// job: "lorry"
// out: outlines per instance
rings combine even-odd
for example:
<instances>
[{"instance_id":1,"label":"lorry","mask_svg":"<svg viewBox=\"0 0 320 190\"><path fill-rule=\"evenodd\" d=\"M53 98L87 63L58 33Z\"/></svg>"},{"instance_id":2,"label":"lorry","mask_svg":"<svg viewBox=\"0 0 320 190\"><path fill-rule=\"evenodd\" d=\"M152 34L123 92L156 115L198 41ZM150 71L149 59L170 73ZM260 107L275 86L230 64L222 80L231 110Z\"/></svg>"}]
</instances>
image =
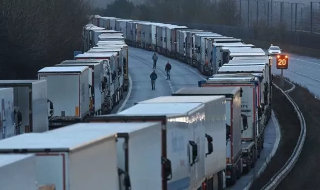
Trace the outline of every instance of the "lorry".
<instances>
[{"instance_id":1,"label":"lorry","mask_svg":"<svg viewBox=\"0 0 320 190\"><path fill-rule=\"evenodd\" d=\"M0 152L2 155L15 153L20 155L35 154L36 178L39 184L53 184L56 190L76 190L99 189L119 189L117 162L117 152L116 139L115 135L105 135L89 129L85 131L87 132L70 130L70 133L60 133L58 129L43 133L29 133L16 136L0 141ZM62 128L60 129L67 130Z\"/></svg>"},{"instance_id":2,"label":"lorry","mask_svg":"<svg viewBox=\"0 0 320 190\"><path fill-rule=\"evenodd\" d=\"M129 123L117 122L112 122L108 123L104 122L92 122L90 123L80 123L72 125L56 130L50 131L50 134L58 136L68 133L70 136L74 133L79 134L83 133L94 134L99 134L102 136L114 135L116 143L117 151L116 155L117 161L117 165L118 171L113 175L119 175L119 182L120 189L131 189L148 190L153 189L158 190L162 190L161 165L161 122L133 122ZM95 177L94 172L91 177ZM106 187L103 189L110 189ZM105 164L110 164L106 162Z\"/></svg>"},{"instance_id":3,"label":"lorry","mask_svg":"<svg viewBox=\"0 0 320 190\"><path fill-rule=\"evenodd\" d=\"M193 96L200 101L202 96L208 96L212 97L221 96L225 96L226 102L226 121L225 125L226 135L226 176L227 184L232 185L236 182L237 178L241 177L242 171L242 163L241 152L242 154L241 145L241 88L237 87L229 87L209 88L191 87L186 88L182 88L175 92L172 96L187 96L185 97Z\"/></svg>"},{"instance_id":4,"label":"lorry","mask_svg":"<svg viewBox=\"0 0 320 190\"><path fill-rule=\"evenodd\" d=\"M88 60L90 61L82 60L66 60L54 66L60 67L58 66L66 67L81 66L85 66L89 67L89 81L90 87L89 85L90 111L90 115L97 115L101 114L101 111L104 100L103 94L105 82L103 76L104 73L103 68L103 63L102 61L94 60Z\"/></svg>"},{"instance_id":5,"label":"lorry","mask_svg":"<svg viewBox=\"0 0 320 190\"><path fill-rule=\"evenodd\" d=\"M130 117L136 120L151 121L161 117L162 127L163 130L162 137L165 144L162 149L162 153L165 162L169 162L173 172L164 172L170 174L163 177L168 180L163 180L163 186L167 186L167 189L196 189L200 187L205 180L205 165L204 161L205 157L205 140L203 137L205 133L205 127L203 121L205 117L205 109L203 104L199 103L142 103L133 106L117 114L116 116L125 118Z\"/></svg>"},{"instance_id":6,"label":"lorry","mask_svg":"<svg viewBox=\"0 0 320 190\"><path fill-rule=\"evenodd\" d=\"M106 105L106 110L111 110L112 107L119 102L123 95L124 85L124 81L123 79L124 75L123 60L120 60L120 57L119 52L108 52L92 53L86 52L86 53L75 56L75 60L92 59L104 60L108 61L110 68L105 68L108 70L105 70L107 74L110 78L110 86L112 86L110 93L106 95L108 99L112 100L111 101L111 104L107 104L112 106L111 107L111 108Z\"/></svg>"},{"instance_id":7,"label":"lorry","mask_svg":"<svg viewBox=\"0 0 320 190\"><path fill-rule=\"evenodd\" d=\"M147 100L138 103L140 104L159 103L200 103L204 105L205 113L204 123L205 127L205 132L199 137L204 139L205 143L205 176L206 178L204 183L208 189L215 189L218 187L218 183L219 174L224 172L226 168L226 144L223 142L226 142L226 126L226 119L225 121L226 113L225 98L222 96L183 96L163 96Z\"/></svg>"},{"instance_id":8,"label":"lorry","mask_svg":"<svg viewBox=\"0 0 320 190\"><path fill-rule=\"evenodd\" d=\"M15 130L15 134L18 134L32 132L43 132L49 130L48 118L52 116L53 112L53 108L50 101L48 101L47 90L47 82L44 80L0 80L0 88L13 88L13 100L14 104L12 109L14 109Z\"/></svg>"},{"instance_id":9,"label":"lorry","mask_svg":"<svg viewBox=\"0 0 320 190\"><path fill-rule=\"evenodd\" d=\"M212 37L221 37L221 35L216 33L197 33L194 35L195 40L194 49L195 49L193 57L194 57L193 63L194 62L196 67L198 68L201 73L210 72L209 70L210 70L208 63L204 63L205 58L208 54L206 46L206 39ZM202 63L203 61L203 65Z\"/></svg>"},{"instance_id":10,"label":"lorry","mask_svg":"<svg viewBox=\"0 0 320 190\"><path fill-rule=\"evenodd\" d=\"M0 185L1 189L8 190L16 190L20 189L29 190L33 190L38 189L38 186L36 178L36 173L35 156L32 154L3 154L1 155L0 156Z\"/></svg>"},{"instance_id":11,"label":"lorry","mask_svg":"<svg viewBox=\"0 0 320 190\"><path fill-rule=\"evenodd\" d=\"M247 57L252 56L256 57L259 56L265 57L266 55L264 51L260 48L256 48L240 47L222 47L220 52L225 55L223 55L222 65L229 62L229 60L234 58L235 57Z\"/></svg>"},{"instance_id":12,"label":"lorry","mask_svg":"<svg viewBox=\"0 0 320 190\"><path fill-rule=\"evenodd\" d=\"M9 138L7 137L13 136L20 133L19 128L16 129L15 121L13 115L14 117L14 97L13 88L0 88L0 128L1 132L0 139Z\"/></svg>"},{"instance_id":13,"label":"lorry","mask_svg":"<svg viewBox=\"0 0 320 190\"><path fill-rule=\"evenodd\" d=\"M241 42L234 42L222 41L224 42L218 41L220 39L216 39L214 43L213 42L211 46L210 45L208 50L211 56L210 55L210 59L215 71L214 73L215 75L218 69L218 68L222 66L224 62L229 59L228 57L228 53L221 50L222 48L227 47L245 47L250 48L255 46L251 44L245 44Z\"/></svg>"},{"instance_id":14,"label":"lorry","mask_svg":"<svg viewBox=\"0 0 320 190\"><path fill-rule=\"evenodd\" d=\"M46 67L38 71L38 76L39 80L46 80L48 88L47 89L48 99L52 102L54 110L52 117L50 119L50 128L54 128L64 126L70 123L80 122L84 117L88 116L90 111L89 109L90 105L89 90L89 67L85 66L71 66L69 67Z\"/></svg>"},{"instance_id":15,"label":"lorry","mask_svg":"<svg viewBox=\"0 0 320 190\"><path fill-rule=\"evenodd\" d=\"M258 97L259 79L251 74L216 74L211 78L206 81L199 81L199 87L212 87L216 88L229 87L239 87L242 89L241 106L241 118L242 116L241 129L242 133L241 135L242 145L241 143L242 153L243 171L245 172L249 171L251 167L253 167L258 156L262 148L263 142L263 131L259 131L258 112L258 105L257 101Z\"/></svg>"}]
</instances>

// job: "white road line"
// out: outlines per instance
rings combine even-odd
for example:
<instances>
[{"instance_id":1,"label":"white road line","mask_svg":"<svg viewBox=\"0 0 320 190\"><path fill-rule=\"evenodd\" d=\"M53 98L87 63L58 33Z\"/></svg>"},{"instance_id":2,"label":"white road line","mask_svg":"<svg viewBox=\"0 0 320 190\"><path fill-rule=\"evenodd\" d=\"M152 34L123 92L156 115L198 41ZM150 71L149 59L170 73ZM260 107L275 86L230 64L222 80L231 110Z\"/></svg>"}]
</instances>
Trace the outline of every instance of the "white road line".
<instances>
[{"instance_id":1,"label":"white road line","mask_svg":"<svg viewBox=\"0 0 320 190\"><path fill-rule=\"evenodd\" d=\"M286 81L292 85L292 87L284 92L289 93L294 90L296 86L295 85L295 84L290 81L291 80L285 79Z\"/></svg>"},{"instance_id":2,"label":"white road line","mask_svg":"<svg viewBox=\"0 0 320 190\"><path fill-rule=\"evenodd\" d=\"M281 88L274 84L274 87L280 90L286 97L293 106L296 113L300 122L300 128L301 128L299 137L296 145L293 152L290 157L284 165L267 183L262 189L264 190L268 190L275 189L285 178L289 173L295 165L295 164L299 158L300 155L305 141L306 135L306 123L303 114L296 103L293 100L288 94L284 92Z\"/></svg>"},{"instance_id":3,"label":"white road line","mask_svg":"<svg viewBox=\"0 0 320 190\"><path fill-rule=\"evenodd\" d=\"M117 113L121 112L125 106L131 94L132 88L132 80L130 74L129 76L129 87L127 95L121 106L117 111Z\"/></svg>"}]
</instances>

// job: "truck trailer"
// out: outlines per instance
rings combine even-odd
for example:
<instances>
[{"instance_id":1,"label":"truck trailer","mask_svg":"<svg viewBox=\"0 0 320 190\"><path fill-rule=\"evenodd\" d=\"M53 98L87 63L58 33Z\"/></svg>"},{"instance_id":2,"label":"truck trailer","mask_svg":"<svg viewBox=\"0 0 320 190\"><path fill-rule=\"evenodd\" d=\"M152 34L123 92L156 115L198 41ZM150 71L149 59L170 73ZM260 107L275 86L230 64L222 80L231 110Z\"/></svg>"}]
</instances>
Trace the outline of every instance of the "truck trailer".
<instances>
[{"instance_id":1,"label":"truck trailer","mask_svg":"<svg viewBox=\"0 0 320 190\"><path fill-rule=\"evenodd\" d=\"M50 119L50 128L54 128L64 126L71 123L79 122L84 118L89 115L90 110L89 109L89 84L89 67L85 66L71 66L69 67L46 67L38 71L38 76L39 80L46 80L48 86L47 90L48 98L53 104L54 111L53 115Z\"/></svg>"},{"instance_id":2,"label":"truck trailer","mask_svg":"<svg viewBox=\"0 0 320 190\"><path fill-rule=\"evenodd\" d=\"M241 125L242 135L241 133L242 147L242 154L243 168L245 172L250 170L251 166L252 168L262 147L261 145L263 142L263 134L261 134L259 130L258 115L258 102L257 104L258 95L259 81L255 76L251 75L227 75L223 75L217 74L205 81L198 82L200 87L212 87L216 88L227 87L239 87L242 89L241 106L241 114L242 120Z\"/></svg>"},{"instance_id":3,"label":"truck trailer","mask_svg":"<svg viewBox=\"0 0 320 190\"><path fill-rule=\"evenodd\" d=\"M1 132L0 139L2 139L10 137L20 133L20 128L16 128L14 117L14 97L13 88L0 88L0 128Z\"/></svg>"},{"instance_id":4,"label":"truck trailer","mask_svg":"<svg viewBox=\"0 0 320 190\"><path fill-rule=\"evenodd\" d=\"M51 106L49 106L47 94L47 82L44 80L0 80L0 88L13 88L14 98L14 105L16 130L16 134L26 133L31 132L43 132L49 130L48 117L52 116L53 110ZM50 108L50 110L47 109Z\"/></svg>"},{"instance_id":5,"label":"truck trailer","mask_svg":"<svg viewBox=\"0 0 320 190\"><path fill-rule=\"evenodd\" d=\"M119 189L117 162L117 154L116 139L115 135L111 135L107 136L88 129L87 132L75 131L68 133L59 133L60 128L51 132L41 133L29 133L16 136L0 141L0 152L2 155L15 153L20 155L35 154L36 176L38 183L42 185L49 184L53 184L56 190L76 190L99 189ZM25 179L27 175L20 179Z\"/></svg>"},{"instance_id":6,"label":"truck trailer","mask_svg":"<svg viewBox=\"0 0 320 190\"><path fill-rule=\"evenodd\" d=\"M118 164L116 165L118 169L114 175L118 175L120 189L131 189L148 190L153 189L158 190L162 190L161 167L161 126L160 122L148 122L114 123L97 122L93 123L80 123L72 125L56 130L50 131L50 134L59 136L65 133L71 135L74 133L78 134L85 133L93 135L94 134L99 134L105 136L114 135L116 139L117 154L116 155ZM91 177L95 177L94 173ZM103 189L110 189L106 187Z\"/></svg>"},{"instance_id":7,"label":"truck trailer","mask_svg":"<svg viewBox=\"0 0 320 190\"><path fill-rule=\"evenodd\" d=\"M242 170L242 163L241 152L242 154L241 145L241 89L238 87L228 87L210 88L191 87L187 88L183 88L173 93L173 96L195 96L195 98L206 96L214 97L223 95L226 99L226 121L225 125L226 131L226 176L227 184L234 184L237 178L241 176Z\"/></svg>"},{"instance_id":8,"label":"truck trailer","mask_svg":"<svg viewBox=\"0 0 320 190\"><path fill-rule=\"evenodd\" d=\"M225 107L225 98L222 96L197 96L199 97L191 96L164 96L140 102L138 104L159 103L200 103L204 104L205 114L204 122L205 128L205 134L202 134L202 137L206 143L205 144L205 176L206 178L205 183L208 189L218 189L218 178L219 174L223 173L226 168L226 144L223 142L226 142L226 129L225 125L226 123L225 119L226 115Z\"/></svg>"}]
</instances>

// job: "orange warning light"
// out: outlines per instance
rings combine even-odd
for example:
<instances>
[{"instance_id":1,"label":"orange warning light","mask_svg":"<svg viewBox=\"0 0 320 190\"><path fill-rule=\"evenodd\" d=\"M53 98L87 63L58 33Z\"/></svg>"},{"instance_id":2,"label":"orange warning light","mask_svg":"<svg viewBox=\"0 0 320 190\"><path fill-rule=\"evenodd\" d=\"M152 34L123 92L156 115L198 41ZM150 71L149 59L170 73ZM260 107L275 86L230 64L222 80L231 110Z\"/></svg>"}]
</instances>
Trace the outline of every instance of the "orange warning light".
<instances>
[{"instance_id":1,"label":"orange warning light","mask_svg":"<svg viewBox=\"0 0 320 190\"><path fill-rule=\"evenodd\" d=\"M276 65L277 69L288 69L288 62L289 64L288 59L288 55L284 55L280 54L281 55L277 55L276 61Z\"/></svg>"}]
</instances>

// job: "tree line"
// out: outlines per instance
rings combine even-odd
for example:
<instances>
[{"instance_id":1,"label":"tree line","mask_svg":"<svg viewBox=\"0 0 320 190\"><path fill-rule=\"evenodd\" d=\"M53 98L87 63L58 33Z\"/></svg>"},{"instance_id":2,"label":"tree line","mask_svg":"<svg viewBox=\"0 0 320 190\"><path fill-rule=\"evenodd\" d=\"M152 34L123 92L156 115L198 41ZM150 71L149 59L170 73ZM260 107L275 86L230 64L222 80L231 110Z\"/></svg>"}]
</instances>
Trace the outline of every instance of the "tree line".
<instances>
[{"instance_id":1,"label":"tree line","mask_svg":"<svg viewBox=\"0 0 320 190\"><path fill-rule=\"evenodd\" d=\"M36 74L39 69L46 66L50 66L56 64L65 59L72 58L74 50L81 50L82 27L88 22L89 6L81 0L0 0L0 7L0 79L31 79L36 78Z\"/></svg>"},{"instance_id":2,"label":"tree line","mask_svg":"<svg viewBox=\"0 0 320 190\"><path fill-rule=\"evenodd\" d=\"M107 6L107 8L98 10L97 13L102 15L143 20L166 22L189 23L219 24L236 25L239 21L236 9L237 9L236 4L234 0L229 0L217 1L216 3L212 3L208 0L155 0L139 5L135 5L131 2L127 0L116 0L115 2Z\"/></svg>"}]
</instances>

